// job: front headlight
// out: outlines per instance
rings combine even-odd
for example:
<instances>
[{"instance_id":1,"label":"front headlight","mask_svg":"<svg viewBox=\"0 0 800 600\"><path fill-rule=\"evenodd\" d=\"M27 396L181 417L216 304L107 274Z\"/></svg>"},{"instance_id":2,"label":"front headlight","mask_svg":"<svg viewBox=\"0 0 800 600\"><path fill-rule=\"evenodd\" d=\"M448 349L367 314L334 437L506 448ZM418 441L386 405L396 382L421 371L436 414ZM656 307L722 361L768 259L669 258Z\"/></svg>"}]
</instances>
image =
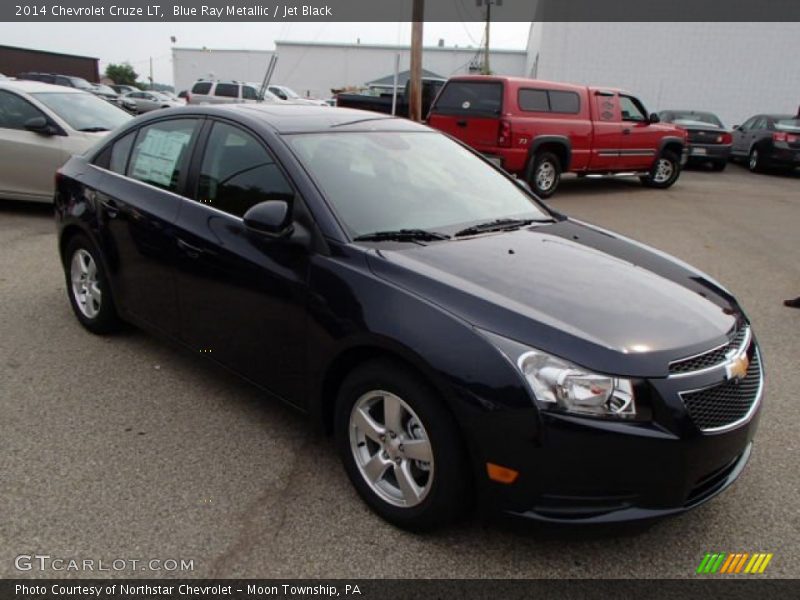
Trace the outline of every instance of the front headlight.
<instances>
[{"instance_id":1,"label":"front headlight","mask_svg":"<svg viewBox=\"0 0 800 600\"><path fill-rule=\"evenodd\" d=\"M630 380L592 372L540 350L531 348L488 332L480 332L486 337L519 369L537 400L546 405L571 413L604 417L633 418L636 414L636 409L633 386Z\"/></svg>"}]
</instances>

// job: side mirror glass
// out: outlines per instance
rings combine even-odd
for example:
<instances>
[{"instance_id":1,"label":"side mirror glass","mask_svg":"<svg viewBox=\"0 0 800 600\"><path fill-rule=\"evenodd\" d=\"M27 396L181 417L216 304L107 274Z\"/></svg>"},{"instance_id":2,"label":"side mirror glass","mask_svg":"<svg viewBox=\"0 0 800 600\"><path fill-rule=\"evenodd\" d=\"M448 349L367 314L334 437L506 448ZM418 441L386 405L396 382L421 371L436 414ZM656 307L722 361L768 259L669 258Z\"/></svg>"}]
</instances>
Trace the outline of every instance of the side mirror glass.
<instances>
[{"instance_id":1,"label":"side mirror glass","mask_svg":"<svg viewBox=\"0 0 800 600\"><path fill-rule=\"evenodd\" d=\"M251 207L243 216L244 225L251 231L274 238L288 237L293 231L293 226L291 220L291 211L289 202L284 199L274 199L264 201Z\"/></svg>"},{"instance_id":2,"label":"side mirror glass","mask_svg":"<svg viewBox=\"0 0 800 600\"><path fill-rule=\"evenodd\" d=\"M651 113L649 116L649 122L653 124L658 123L661 121L660 116L656 113Z\"/></svg>"},{"instance_id":3,"label":"side mirror glass","mask_svg":"<svg viewBox=\"0 0 800 600\"><path fill-rule=\"evenodd\" d=\"M53 131L49 123L46 118L42 116L39 116L28 119L24 124L25 129L37 133L45 135L52 135Z\"/></svg>"}]
</instances>

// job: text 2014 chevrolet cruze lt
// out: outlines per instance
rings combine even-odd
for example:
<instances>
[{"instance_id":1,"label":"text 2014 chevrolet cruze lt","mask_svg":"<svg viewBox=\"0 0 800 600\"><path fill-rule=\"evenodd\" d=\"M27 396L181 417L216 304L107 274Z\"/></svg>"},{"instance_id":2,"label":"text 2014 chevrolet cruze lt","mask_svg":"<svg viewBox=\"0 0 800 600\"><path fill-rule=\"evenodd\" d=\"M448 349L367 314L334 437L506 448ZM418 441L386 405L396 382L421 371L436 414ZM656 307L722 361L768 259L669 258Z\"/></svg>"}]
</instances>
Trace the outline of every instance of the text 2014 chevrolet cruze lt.
<instances>
[{"instance_id":1,"label":"text 2014 chevrolet cruze lt","mask_svg":"<svg viewBox=\"0 0 800 600\"><path fill-rule=\"evenodd\" d=\"M760 353L746 316L729 292L695 269L633 241L552 212L510 177L449 137L412 122L352 110L297 106L240 105L173 109L134 120L92 153L71 159L58 173L56 200L61 252L70 302L79 321L93 333L111 332L122 319L171 339L235 371L269 393L309 413L314 421L335 435L347 473L361 496L379 515L402 527L428 529L460 515L475 499L508 514L544 521L593 522L641 519L679 513L713 497L737 479L749 457L764 385Z\"/></svg>"}]
</instances>

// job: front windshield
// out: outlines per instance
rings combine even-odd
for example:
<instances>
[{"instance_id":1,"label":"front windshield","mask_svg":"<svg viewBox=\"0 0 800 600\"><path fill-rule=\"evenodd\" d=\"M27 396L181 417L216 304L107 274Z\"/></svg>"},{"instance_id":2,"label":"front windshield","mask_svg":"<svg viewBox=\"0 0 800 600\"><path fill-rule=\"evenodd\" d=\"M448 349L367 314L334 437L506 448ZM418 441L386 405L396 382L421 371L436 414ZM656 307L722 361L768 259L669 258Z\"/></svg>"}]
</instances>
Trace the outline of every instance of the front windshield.
<instances>
[{"instance_id":1,"label":"front windshield","mask_svg":"<svg viewBox=\"0 0 800 600\"><path fill-rule=\"evenodd\" d=\"M74 92L44 92L32 94L37 100L48 107L67 123L72 128L79 131L97 131L112 130L122 125L133 117L130 114L108 102L90 94Z\"/></svg>"},{"instance_id":2,"label":"front windshield","mask_svg":"<svg viewBox=\"0 0 800 600\"><path fill-rule=\"evenodd\" d=\"M723 126L721 122L716 116L711 113L693 112L674 112L672 115L672 122L677 124L698 125L710 125L721 129Z\"/></svg>"},{"instance_id":3,"label":"front windshield","mask_svg":"<svg viewBox=\"0 0 800 600\"><path fill-rule=\"evenodd\" d=\"M775 128L780 131L800 132L800 119L782 119L775 122Z\"/></svg>"},{"instance_id":4,"label":"front windshield","mask_svg":"<svg viewBox=\"0 0 800 600\"><path fill-rule=\"evenodd\" d=\"M292 90L290 88L282 87L280 89L288 98L296 99L301 97L300 96Z\"/></svg>"},{"instance_id":5,"label":"front windshield","mask_svg":"<svg viewBox=\"0 0 800 600\"><path fill-rule=\"evenodd\" d=\"M297 156L317 183L352 237L383 231L419 229L449 233L468 225L504 218L549 219L550 215L515 184L466 149L443 135L433 132L369 131L287 135L287 140Z\"/></svg>"}]
</instances>

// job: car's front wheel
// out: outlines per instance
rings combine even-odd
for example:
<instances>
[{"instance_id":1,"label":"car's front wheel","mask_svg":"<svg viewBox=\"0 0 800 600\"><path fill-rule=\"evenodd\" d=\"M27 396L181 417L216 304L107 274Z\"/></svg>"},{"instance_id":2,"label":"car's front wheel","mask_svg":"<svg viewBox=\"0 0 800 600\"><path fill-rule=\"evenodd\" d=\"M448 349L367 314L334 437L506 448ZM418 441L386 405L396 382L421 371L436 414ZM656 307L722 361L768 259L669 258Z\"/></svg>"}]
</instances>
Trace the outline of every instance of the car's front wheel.
<instances>
[{"instance_id":1,"label":"car's front wheel","mask_svg":"<svg viewBox=\"0 0 800 600\"><path fill-rule=\"evenodd\" d=\"M109 333L119 329L121 323L117 315L104 266L94 245L83 235L76 235L67 244L64 255L64 266L68 295L74 313L81 324L90 331L97 334Z\"/></svg>"},{"instance_id":2,"label":"car's front wheel","mask_svg":"<svg viewBox=\"0 0 800 600\"><path fill-rule=\"evenodd\" d=\"M335 417L335 432L338 449L349 477L359 494L372 509L386 520L400 527L412 530L426 530L448 523L461 515L469 502L469 475L465 451L453 418L430 387L412 371L400 364L379 359L363 365L352 372L342 384L337 401Z\"/></svg>"},{"instance_id":3,"label":"car's front wheel","mask_svg":"<svg viewBox=\"0 0 800 600\"><path fill-rule=\"evenodd\" d=\"M681 167L679 158L675 153L668 151L664 151L656 160L648 174L640 178L643 184L649 187L664 189L673 185L677 180L680 174Z\"/></svg>"}]
</instances>

